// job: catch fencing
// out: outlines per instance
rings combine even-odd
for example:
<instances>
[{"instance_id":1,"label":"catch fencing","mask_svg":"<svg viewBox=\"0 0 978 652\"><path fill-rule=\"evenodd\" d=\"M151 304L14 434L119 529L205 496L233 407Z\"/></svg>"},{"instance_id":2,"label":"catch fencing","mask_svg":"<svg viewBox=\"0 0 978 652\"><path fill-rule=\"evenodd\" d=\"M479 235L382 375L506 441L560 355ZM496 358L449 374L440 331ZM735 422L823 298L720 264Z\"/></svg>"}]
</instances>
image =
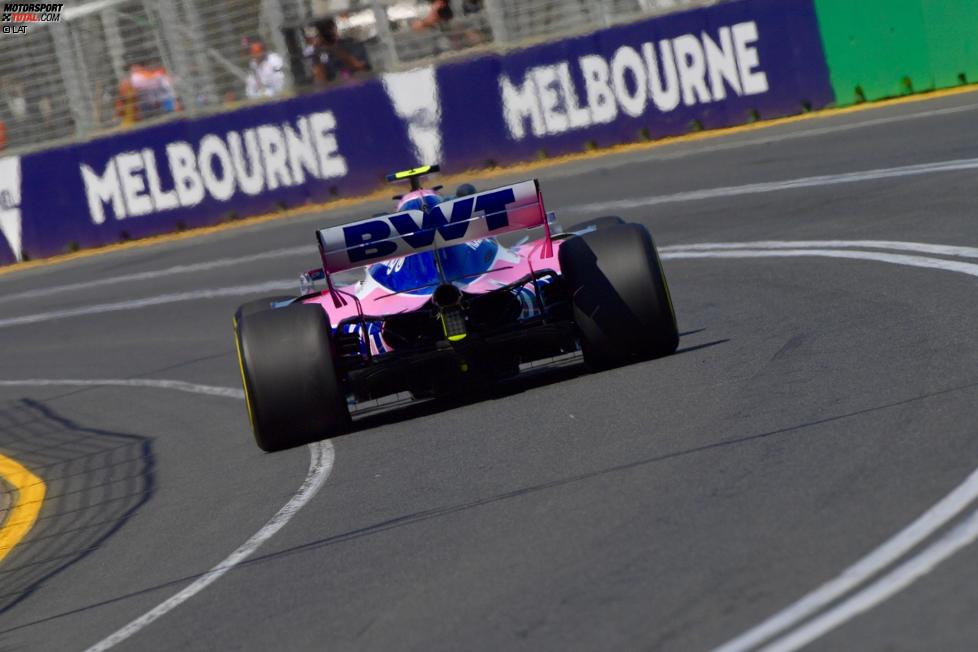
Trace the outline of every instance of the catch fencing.
<instances>
[{"instance_id":1,"label":"catch fencing","mask_svg":"<svg viewBox=\"0 0 978 652\"><path fill-rule=\"evenodd\" d=\"M811 0L736 0L624 24L506 52L482 51L473 56L383 74L373 78L283 100L245 106L231 111L174 120L29 154L0 156L0 264L66 252L354 196L379 188L386 172L437 162L456 171L681 134L819 109L834 101Z\"/></svg>"},{"instance_id":2,"label":"catch fencing","mask_svg":"<svg viewBox=\"0 0 978 652\"><path fill-rule=\"evenodd\" d=\"M144 124L232 109L257 99L246 97L252 45L261 40L266 50L281 55L285 78L284 96L307 93L392 71L425 65L433 58L464 57L605 27L638 18L711 3L715 0L449 0L450 17L423 25L433 6L425 0L187 0L91 0L83 3L65 3L59 22L31 24L28 33L0 35L0 152L19 153L55 144L82 140ZM347 50L364 65L325 80L313 70L317 53L340 60ZM316 48L316 24L328 19L336 24L340 57L334 48ZM132 87L140 85L138 99Z\"/></svg>"}]
</instances>

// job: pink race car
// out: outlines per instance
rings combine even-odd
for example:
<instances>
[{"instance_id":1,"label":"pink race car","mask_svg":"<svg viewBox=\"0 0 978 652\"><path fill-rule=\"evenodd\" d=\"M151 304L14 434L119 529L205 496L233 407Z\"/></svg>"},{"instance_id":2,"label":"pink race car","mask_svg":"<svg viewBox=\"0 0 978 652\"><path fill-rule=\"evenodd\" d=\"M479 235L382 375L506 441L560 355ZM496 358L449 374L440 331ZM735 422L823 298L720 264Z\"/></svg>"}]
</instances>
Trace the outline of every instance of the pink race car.
<instances>
[{"instance_id":1,"label":"pink race car","mask_svg":"<svg viewBox=\"0 0 978 652\"><path fill-rule=\"evenodd\" d=\"M394 213L316 231L323 266L301 277L302 296L269 298L246 303L235 313L234 330L247 406L256 442L265 451L279 450L342 433L351 427L350 405L405 391L418 398L464 392L520 373L520 364L580 350L589 368L602 369L674 353L678 344L677 326L666 279L652 238L645 227L607 216L577 225L575 232L561 233L554 215L545 210L537 179L477 193L465 184L453 199L421 187L421 176L439 171L436 165L389 175L388 181L409 181L412 190L401 197ZM543 237L504 247L497 235L532 228ZM343 284L336 274L362 268L359 280Z\"/></svg>"}]
</instances>

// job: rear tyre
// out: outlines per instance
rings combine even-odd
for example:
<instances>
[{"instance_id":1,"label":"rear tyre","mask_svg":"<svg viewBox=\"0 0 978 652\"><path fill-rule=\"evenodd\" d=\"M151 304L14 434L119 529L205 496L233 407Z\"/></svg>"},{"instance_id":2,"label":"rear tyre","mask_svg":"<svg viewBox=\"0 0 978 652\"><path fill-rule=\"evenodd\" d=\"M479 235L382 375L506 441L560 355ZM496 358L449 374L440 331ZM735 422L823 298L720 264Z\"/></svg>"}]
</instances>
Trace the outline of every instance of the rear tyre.
<instances>
[{"instance_id":1,"label":"rear tyre","mask_svg":"<svg viewBox=\"0 0 978 652\"><path fill-rule=\"evenodd\" d=\"M678 345L678 330L666 280L653 240L647 229L636 223L609 226L565 241L558 252L562 271L572 298L574 320L579 329L585 362L593 369L604 369L673 353Z\"/></svg>"},{"instance_id":2,"label":"rear tyre","mask_svg":"<svg viewBox=\"0 0 978 652\"><path fill-rule=\"evenodd\" d=\"M572 230L576 231L580 231L590 227L597 229L601 229L613 226L621 225L626 223L621 217L615 216L604 216L590 219L572 226Z\"/></svg>"},{"instance_id":3,"label":"rear tyre","mask_svg":"<svg viewBox=\"0 0 978 652\"><path fill-rule=\"evenodd\" d=\"M282 295L269 297L253 300L239 306L235 314L235 320L240 321L242 317L248 315L266 310L272 309L272 304L280 303L293 300L295 296L288 296Z\"/></svg>"},{"instance_id":4,"label":"rear tyre","mask_svg":"<svg viewBox=\"0 0 978 652\"><path fill-rule=\"evenodd\" d=\"M341 434L348 428L350 421L345 394L337 376L330 336L330 325L325 311L319 305L298 304L284 308L255 312L235 320L235 334L247 406L256 442L263 451L275 451L300 445Z\"/></svg>"}]
</instances>

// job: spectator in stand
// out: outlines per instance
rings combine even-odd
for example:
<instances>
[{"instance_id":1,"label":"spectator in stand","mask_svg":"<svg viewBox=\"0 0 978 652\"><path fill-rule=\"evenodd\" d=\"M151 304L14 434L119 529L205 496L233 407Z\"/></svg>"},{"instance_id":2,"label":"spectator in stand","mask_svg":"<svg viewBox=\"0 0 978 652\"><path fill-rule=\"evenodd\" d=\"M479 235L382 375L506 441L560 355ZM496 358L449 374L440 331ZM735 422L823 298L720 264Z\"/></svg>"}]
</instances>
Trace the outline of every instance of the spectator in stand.
<instances>
[{"instance_id":1,"label":"spectator in stand","mask_svg":"<svg viewBox=\"0 0 978 652\"><path fill-rule=\"evenodd\" d=\"M338 30L335 20L331 18L326 18L315 23L316 34L309 52L312 62L312 69L315 80L320 83L328 83L338 79L349 79L357 73L370 70L369 63L361 45L339 37Z\"/></svg>"},{"instance_id":2,"label":"spectator in stand","mask_svg":"<svg viewBox=\"0 0 978 652\"><path fill-rule=\"evenodd\" d=\"M273 97L282 94L285 88L286 79L283 58L275 52L267 52L264 43L259 40L255 40L250 43L249 48L251 58L249 74L246 81L245 93L248 98Z\"/></svg>"},{"instance_id":3,"label":"spectator in stand","mask_svg":"<svg viewBox=\"0 0 978 652\"><path fill-rule=\"evenodd\" d=\"M178 104L170 76L162 66L158 65L145 66L139 63L132 63L128 75L120 81L115 104L115 113L122 125L130 125L142 120L159 115L179 110Z\"/></svg>"},{"instance_id":4,"label":"spectator in stand","mask_svg":"<svg viewBox=\"0 0 978 652\"><path fill-rule=\"evenodd\" d=\"M429 13L423 18L416 21L412 24L412 28L416 31L424 31L429 29L442 28L446 28L454 16L454 13L448 1L449 0L430 0L431 7Z\"/></svg>"},{"instance_id":5,"label":"spectator in stand","mask_svg":"<svg viewBox=\"0 0 978 652\"><path fill-rule=\"evenodd\" d=\"M438 29L448 37L450 48L455 50L473 46L479 44L483 39L476 30L453 26L454 13L448 0L430 0L431 7L428 14L423 18L416 21L412 24L412 29L419 32ZM474 3L470 0L463 4L462 8L465 15L478 12L481 8L481 0Z\"/></svg>"}]
</instances>

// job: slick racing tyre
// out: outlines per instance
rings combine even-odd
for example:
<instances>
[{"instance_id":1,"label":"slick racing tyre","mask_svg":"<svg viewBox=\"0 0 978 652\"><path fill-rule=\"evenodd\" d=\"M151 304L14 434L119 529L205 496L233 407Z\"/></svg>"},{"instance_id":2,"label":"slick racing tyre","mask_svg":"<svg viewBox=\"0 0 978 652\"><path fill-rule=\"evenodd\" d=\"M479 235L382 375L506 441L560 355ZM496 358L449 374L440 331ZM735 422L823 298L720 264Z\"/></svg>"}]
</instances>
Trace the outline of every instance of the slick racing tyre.
<instances>
[{"instance_id":1,"label":"slick racing tyre","mask_svg":"<svg viewBox=\"0 0 978 652\"><path fill-rule=\"evenodd\" d=\"M235 322L235 334L247 406L256 442L263 451L274 451L292 447L340 434L348 428L350 420L345 394L337 376L330 336L330 326L326 313L319 305L296 304L288 307L246 314Z\"/></svg>"},{"instance_id":2,"label":"slick racing tyre","mask_svg":"<svg viewBox=\"0 0 978 652\"><path fill-rule=\"evenodd\" d=\"M239 306L235 314L235 320L240 321L242 317L248 315L266 310L272 309L272 304L280 303L293 300L296 297L283 295L269 297L253 300Z\"/></svg>"},{"instance_id":3,"label":"slick racing tyre","mask_svg":"<svg viewBox=\"0 0 978 652\"><path fill-rule=\"evenodd\" d=\"M608 226L565 241L559 251L561 268L572 298L573 318L580 332L582 349L586 364L593 369L605 369L640 360L664 356L675 352L678 345L678 334L675 316L665 276L653 240L647 229L637 223Z\"/></svg>"},{"instance_id":4,"label":"slick racing tyre","mask_svg":"<svg viewBox=\"0 0 978 652\"><path fill-rule=\"evenodd\" d=\"M593 218L572 226L572 231L580 231L588 228L601 229L613 226L625 224L625 222L621 217L615 216L603 216L601 217Z\"/></svg>"}]
</instances>

